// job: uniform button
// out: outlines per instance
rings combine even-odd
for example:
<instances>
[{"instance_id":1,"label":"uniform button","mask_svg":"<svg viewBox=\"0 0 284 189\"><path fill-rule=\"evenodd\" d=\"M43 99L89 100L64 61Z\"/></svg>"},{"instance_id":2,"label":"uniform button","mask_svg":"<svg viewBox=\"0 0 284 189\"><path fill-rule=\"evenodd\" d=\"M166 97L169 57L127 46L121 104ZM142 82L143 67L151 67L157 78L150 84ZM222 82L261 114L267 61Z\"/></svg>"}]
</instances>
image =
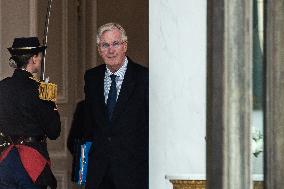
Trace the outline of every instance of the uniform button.
<instances>
[{"instance_id":1,"label":"uniform button","mask_svg":"<svg viewBox=\"0 0 284 189\"><path fill-rule=\"evenodd\" d=\"M111 137L107 137L108 141L111 142Z\"/></svg>"}]
</instances>

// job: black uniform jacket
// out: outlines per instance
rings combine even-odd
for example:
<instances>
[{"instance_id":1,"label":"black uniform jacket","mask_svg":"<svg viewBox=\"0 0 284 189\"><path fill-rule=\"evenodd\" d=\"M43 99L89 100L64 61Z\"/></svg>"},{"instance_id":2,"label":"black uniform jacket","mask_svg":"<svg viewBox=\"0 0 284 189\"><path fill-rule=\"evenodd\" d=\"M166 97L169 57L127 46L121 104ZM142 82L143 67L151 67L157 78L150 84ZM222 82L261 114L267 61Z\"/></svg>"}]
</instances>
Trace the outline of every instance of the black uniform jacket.
<instances>
[{"instance_id":1,"label":"black uniform jacket","mask_svg":"<svg viewBox=\"0 0 284 189\"><path fill-rule=\"evenodd\" d=\"M1 132L8 136L38 137L42 137L46 136L53 140L60 136L61 127L60 118L58 112L54 110L55 104L50 101L46 101L39 99L39 83L29 77L33 75L26 71L20 69L16 69L11 77L3 79L0 83L0 132ZM56 186L56 180L49 167L50 166L46 166L36 182L39 184L45 185ZM46 142L41 143L34 142L36 143L28 143L27 145L37 150L49 161L49 154L48 154Z\"/></svg>"},{"instance_id":2,"label":"black uniform jacket","mask_svg":"<svg viewBox=\"0 0 284 189\"><path fill-rule=\"evenodd\" d=\"M107 169L109 169L115 183L118 188L129 189L148 189L148 156L149 104L149 73L147 68L135 63L128 58L128 65L113 114L112 119L108 121L105 102L104 91L104 80L106 65L104 64L92 69L88 70L85 75L85 117L85 137L93 139L93 144L90 150L86 189L96 189L100 184Z\"/></svg>"}]
</instances>

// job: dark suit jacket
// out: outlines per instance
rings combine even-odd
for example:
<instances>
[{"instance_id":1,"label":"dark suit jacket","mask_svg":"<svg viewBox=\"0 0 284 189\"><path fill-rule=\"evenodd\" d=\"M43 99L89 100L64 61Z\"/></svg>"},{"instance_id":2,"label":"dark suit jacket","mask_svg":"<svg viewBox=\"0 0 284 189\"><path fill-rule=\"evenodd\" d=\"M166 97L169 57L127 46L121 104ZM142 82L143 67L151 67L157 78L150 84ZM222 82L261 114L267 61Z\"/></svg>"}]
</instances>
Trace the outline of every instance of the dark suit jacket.
<instances>
[{"instance_id":1,"label":"dark suit jacket","mask_svg":"<svg viewBox=\"0 0 284 189\"><path fill-rule=\"evenodd\" d=\"M108 121L105 102L104 91L104 80L106 65L104 64L89 70L85 74L85 99L86 103L85 116L85 137L94 141L89 154L89 162L86 189L97 189L107 169L109 169L116 186L120 189L148 189L148 166L149 112L149 74L148 69L141 66L135 63L128 58L128 64L121 90L113 113L112 119Z\"/></svg>"},{"instance_id":2,"label":"dark suit jacket","mask_svg":"<svg viewBox=\"0 0 284 189\"><path fill-rule=\"evenodd\" d=\"M16 69L12 77L6 78L0 82L0 132L1 132L8 136L41 137L46 136L51 139L56 139L60 134L61 127L60 118L58 112L54 110L55 104L50 101L39 100L39 83L34 80L29 78L33 75L26 71L20 69ZM49 185L56 188L56 181L48 165L46 166L36 182L38 185ZM46 143L35 143L37 142L27 144L35 149L43 155L48 160L49 156Z\"/></svg>"}]
</instances>

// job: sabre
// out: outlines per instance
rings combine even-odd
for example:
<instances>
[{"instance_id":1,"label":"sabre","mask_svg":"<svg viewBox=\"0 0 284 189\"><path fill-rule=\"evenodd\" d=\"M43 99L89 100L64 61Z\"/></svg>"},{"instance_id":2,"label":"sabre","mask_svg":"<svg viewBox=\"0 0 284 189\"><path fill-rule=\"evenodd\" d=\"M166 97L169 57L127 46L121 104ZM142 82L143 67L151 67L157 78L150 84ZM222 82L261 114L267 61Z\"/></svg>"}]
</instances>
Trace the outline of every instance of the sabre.
<instances>
[{"instance_id":1,"label":"sabre","mask_svg":"<svg viewBox=\"0 0 284 189\"><path fill-rule=\"evenodd\" d=\"M46 54L47 50L45 50L48 48L44 48L46 49L43 51L43 56L41 64L40 82L39 91L39 98L43 100L48 100L56 102L57 96L57 85L53 83L49 82L49 78L46 78L45 75ZM44 32L43 45L46 46L47 46L47 42L48 30L49 22L51 11L52 0L48 0L47 10L46 15Z\"/></svg>"},{"instance_id":2,"label":"sabre","mask_svg":"<svg viewBox=\"0 0 284 189\"><path fill-rule=\"evenodd\" d=\"M44 32L43 45L47 45L48 30L49 22L51 11L52 0L48 0L47 12L46 14L45 25ZM43 81L45 81L46 77L45 79L45 69L46 57L47 49L46 47L43 53L43 59L41 65L41 70L40 79Z\"/></svg>"}]
</instances>

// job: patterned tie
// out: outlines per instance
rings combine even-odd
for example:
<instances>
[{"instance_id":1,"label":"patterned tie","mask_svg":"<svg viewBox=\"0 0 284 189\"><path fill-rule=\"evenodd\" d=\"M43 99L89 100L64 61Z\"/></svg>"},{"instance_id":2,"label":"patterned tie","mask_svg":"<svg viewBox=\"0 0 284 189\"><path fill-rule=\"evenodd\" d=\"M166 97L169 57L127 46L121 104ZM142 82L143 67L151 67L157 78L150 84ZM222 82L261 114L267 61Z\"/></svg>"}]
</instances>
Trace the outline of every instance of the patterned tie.
<instances>
[{"instance_id":1,"label":"patterned tie","mask_svg":"<svg viewBox=\"0 0 284 189\"><path fill-rule=\"evenodd\" d=\"M112 115L116 102L117 96L116 79L116 75L113 74L109 77L111 77L111 82L112 80L109 92L107 101L107 105L108 115L109 119L111 119Z\"/></svg>"}]
</instances>

